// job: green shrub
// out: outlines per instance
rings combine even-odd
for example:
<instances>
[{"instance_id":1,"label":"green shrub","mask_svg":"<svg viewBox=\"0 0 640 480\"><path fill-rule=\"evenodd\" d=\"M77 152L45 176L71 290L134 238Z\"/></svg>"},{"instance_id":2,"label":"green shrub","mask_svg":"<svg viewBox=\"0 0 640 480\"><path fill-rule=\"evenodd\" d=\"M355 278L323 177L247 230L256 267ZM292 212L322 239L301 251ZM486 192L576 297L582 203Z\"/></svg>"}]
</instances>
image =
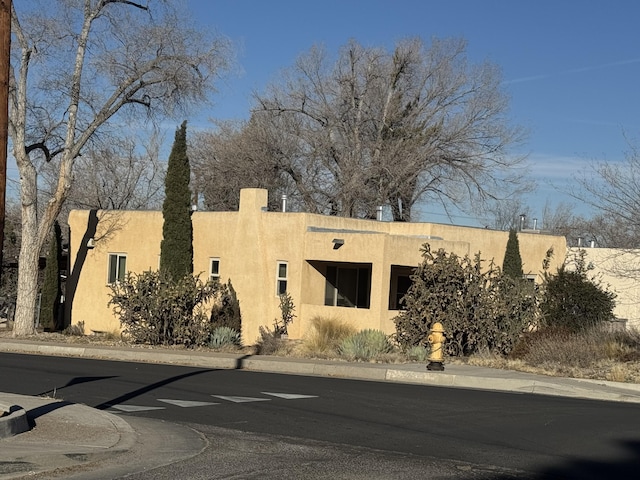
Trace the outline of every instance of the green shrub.
<instances>
[{"instance_id":1,"label":"green shrub","mask_svg":"<svg viewBox=\"0 0 640 480\"><path fill-rule=\"evenodd\" d=\"M523 278L522 260L520 255L519 242L515 229L511 229L509 233L502 270L504 274L514 279L519 280Z\"/></svg>"},{"instance_id":2,"label":"green shrub","mask_svg":"<svg viewBox=\"0 0 640 480\"><path fill-rule=\"evenodd\" d=\"M61 262L62 264L61 229L57 220L54 225L54 235L50 242L49 250L47 255L44 276L44 281L41 289L39 318L39 322L45 331L56 331L62 329L61 320L61 310L62 306L60 300L62 292L61 287L60 276Z\"/></svg>"},{"instance_id":3,"label":"green shrub","mask_svg":"<svg viewBox=\"0 0 640 480\"><path fill-rule=\"evenodd\" d=\"M240 333L241 333L241 318L240 303L230 280L225 284L220 284L215 296L210 317L212 328L223 327L228 327Z\"/></svg>"},{"instance_id":4,"label":"green shrub","mask_svg":"<svg viewBox=\"0 0 640 480\"><path fill-rule=\"evenodd\" d=\"M209 344L210 348L218 349L229 346L241 346L241 337L239 332L229 327L224 327L218 327L213 330L210 337Z\"/></svg>"},{"instance_id":5,"label":"green shrub","mask_svg":"<svg viewBox=\"0 0 640 480\"><path fill-rule=\"evenodd\" d=\"M462 257L447 253L441 249L432 253L429 245L425 244L422 249L423 261L412 276L412 284L403 300L405 308L394 320L396 327L396 340L405 349L414 346L426 346L432 323L439 322L444 326L446 338L444 349L446 354L457 356L462 355L467 356L478 352L509 353L519 338L537 320L537 305L535 291L532 285L505 275L491 262L487 268L483 268L479 253L472 261L468 256Z\"/></svg>"},{"instance_id":6,"label":"green shrub","mask_svg":"<svg viewBox=\"0 0 640 480\"><path fill-rule=\"evenodd\" d=\"M590 268L585 262L585 250L581 250L578 254L560 267L555 275L550 275L546 271L541 300L541 310L543 314L543 326L554 329L562 329L574 332L589 330L613 318L613 310L615 306L615 294L606 290L598 280L588 275Z\"/></svg>"},{"instance_id":7,"label":"green shrub","mask_svg":"<svg viewBox=\"0 0 640 480\"><path fill-rule=\"evenodd\" d=\"M192 194L189 187L190 179L190 165L187 153L187 134L186 129L187 123L185 120L176 131L173 145L169 156L165 178L165 194L162 211L163 217L163 235L160 245L160 270L175 281L193 273L193 228L191 218Z\"/></svg>"},{"instance_id":8,"label":"green shrub","mask_svg":"<svg viewBox=\"0 0 640 480\"><path fill-rule=\"evenodd\" d=\"M368 361L379 355L388 353L393 350L393 346L389 340L389 337L381 331L372 329L366 329L344 339L340 344L338 349L338 353L350 360L361 360Z\"/></svg>"},{"instance_id":9,"label":"green shrub","mask_svg":"<svg viewBox=\"0 0 640 480\"><path fill-rule=\"evenodd\" d=\"M178 281L172 281L167 274L155 271L148 271L140 274L128 273L124 281L110 285L111 290L109 304L113 306L114 314L118 317L123 328L123 334L136 343L152 344L193 346L205 345L210 338L211 324L202 306L213 297L220 285L213 282L204 283L192 275L187 275Z\"/></svg>"}]
</instances>

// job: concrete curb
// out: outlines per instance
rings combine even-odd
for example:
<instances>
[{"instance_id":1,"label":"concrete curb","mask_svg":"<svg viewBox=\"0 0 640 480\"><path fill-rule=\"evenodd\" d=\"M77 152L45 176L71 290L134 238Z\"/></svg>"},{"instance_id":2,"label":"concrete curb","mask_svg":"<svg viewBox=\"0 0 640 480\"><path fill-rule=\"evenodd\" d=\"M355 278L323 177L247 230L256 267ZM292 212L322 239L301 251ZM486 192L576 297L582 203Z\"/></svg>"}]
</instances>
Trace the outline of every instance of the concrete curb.
<instances>
[{"instance_id":1,"label":"concrete curb","mask_svg":"<svg viewBox=\"0 0 640 480\"><path fill-rule=\"evenodd\" d=\"M23 408L17 405L7 405L3 403L0 403L0 428L0 439L5 438L29 431L30 429L29 423L26 412Z\"/></svg>"},{"instance_id":2,"label":"concrete curb","mask_svg":"<svg viewBox=\"0 0 640 480\"><path fill-rule=\"evenodd\" d=\"M170 364L215 369L238 369L260 372L404 383L519 393L540 394L564 397L633 403L640 403L640 385L607 381L551 377L512 371L453 364L446 367L446 372L427 371L424 365L410 364L400 365L359 363L252 355L230 354L202 351L167 350L100 346L72 346L61 344L45 344L33 341L0 339L0 352L79 357L106 360Z\"/></svg>"}]
</instances>

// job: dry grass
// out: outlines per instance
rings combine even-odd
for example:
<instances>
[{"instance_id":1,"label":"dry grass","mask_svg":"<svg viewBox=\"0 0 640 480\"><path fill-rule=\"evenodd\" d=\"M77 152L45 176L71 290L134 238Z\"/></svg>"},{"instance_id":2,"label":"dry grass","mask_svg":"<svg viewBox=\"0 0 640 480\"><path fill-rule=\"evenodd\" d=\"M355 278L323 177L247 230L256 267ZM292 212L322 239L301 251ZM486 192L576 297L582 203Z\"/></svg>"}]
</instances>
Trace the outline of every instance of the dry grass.
<instances>
[{"instance_id":1,"label":"dry grass","mask_svg":"<svg viewBox=\"0 0 640 480\"><path fill-rule=\"evenodd\" d=\"M304 338L297 351L299 355L314 358L334 358L338 356L337 351L339 344L346 338L357 333L356 328L340 319L331 317L315 317L311 320L312 328Z\"/></svg>"},{"instance_id":2,"label":"dry grass","mask_svg":"<svg viewBox=\"0 0 640 480\"><path fill-rule=\"evenodd\" d=\"M485 355L476 355L466 359L457 359L455 362L555 376L605 380L632 383L640 383L640 332L634 330L623 332L591 331L578 334L569 334L565 332L535 332L527 335L508 358Z\"/></svg>"}]
</instances>

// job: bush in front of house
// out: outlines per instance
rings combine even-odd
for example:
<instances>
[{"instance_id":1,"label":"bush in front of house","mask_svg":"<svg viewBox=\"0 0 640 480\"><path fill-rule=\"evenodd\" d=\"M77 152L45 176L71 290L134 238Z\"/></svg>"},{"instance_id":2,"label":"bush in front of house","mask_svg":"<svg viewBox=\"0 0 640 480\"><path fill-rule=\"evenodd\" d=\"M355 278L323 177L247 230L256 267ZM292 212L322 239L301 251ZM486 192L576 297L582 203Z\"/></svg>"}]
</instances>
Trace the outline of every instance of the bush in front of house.
<instances>
[{"instance_id":1,"label":"bush in front of house","mask_svg":"<svg viewBox=\"0 0 640 480\"><path fill-rule=\"evenodd\" d=\"M226 284L220 284L215 296L213 305L211 310L210 319L211 324L214 329L218 327L227 327L241 333L241 317L240 304L230 279Z\"/></svg>"},{"instance_id":2,"label":"bush in front of house","mask_svg":"<svg viewBox=\"0 0 640 480\"><path fill-rule=\"evenodd\" d=\"M393 350L393 346L386 334L379 330L371 329L367 329L359 332L344 339L340 344L338 348L338 353L343 357L349 360L356 360L369 361L380 355L389 353Z\"/></svg>"},{"instance_id":3,"label":"bush in front of house","mask_svg":"<svg viewBox=\"0 0 640 480\"><path fill-rule=\"evenodd\" d=\"M552 275L545 270L545 277L541 297L541 308L543 316L542 327L566 330L574 333L592 329L614 318L613 311L615 307L615 294L609 291L595 278L589 276L590 267L586 262L584 250L580 250L575 256L558 268L556 273Z\"/></svg>"},{"instance_id":4,"label":"bush in front of house","mask_svg":"<svg viewBox=\"0 0 640 480\"><path fill-rule=\"evenodd\" d=\"M468 256L460 257L453 253L448 253L441 249L433 253L426 243L422 249L423 260L412 276L412 285L401 301L405 309L394 320L396 327L396 340L405 351L414 346L427 346L431 326L438 321L444 326L446 338L444 349L447 355L466 356L481 352L505 354L512 349L520 337L537 320L537 303L534 287L530 284L503 274L500 269L491 262L485 268L479 254L472 260Z\"/></svg>"},{"instance_id":5,"label":"bush in front of house","mask_svg":"<svg viewBox=\"0 0 640 480\"><path fill-rule=\"evenodd\" d=\"M192 275L186 275L177 281L172 280L169 275L156 271L148 271L140 274L128 273L123 281L111 284L109 305L113 306L114 313L119 319L125 336L135 343L155 345L182 345L188 347L204 345L209 342L211 331L209 318L203 307L214 295L219 287L217 282L204 282Z\"/></svg>"},{"instance_id":6,"label":"bush in front of house","mask_svg":"<svg viewBox=\"0 0 640 480\"><path fill-rule=\"evenodd\" d=\"M337 354L338 348L341 342L346 338L355 334L357 331L355 327L341 319L333 317L326 317L316 316L311 319L311 326L303 341L303 347L306 354L316 357L330 357Z\"/></svg>"},{"instance_id":7,"label":"bush in front of house","mask_svg":"<svg viewBox=\"0 0 640 480\"><path fill-rule=\"evenodd\" d=\"M278 330L272 330L265 326L259 326L259 332L260 336L256 342L256 353L260 355L266 355L287 354L288 350L287 345L287 340L283 338Z\"/></svg>"}]
</instances>

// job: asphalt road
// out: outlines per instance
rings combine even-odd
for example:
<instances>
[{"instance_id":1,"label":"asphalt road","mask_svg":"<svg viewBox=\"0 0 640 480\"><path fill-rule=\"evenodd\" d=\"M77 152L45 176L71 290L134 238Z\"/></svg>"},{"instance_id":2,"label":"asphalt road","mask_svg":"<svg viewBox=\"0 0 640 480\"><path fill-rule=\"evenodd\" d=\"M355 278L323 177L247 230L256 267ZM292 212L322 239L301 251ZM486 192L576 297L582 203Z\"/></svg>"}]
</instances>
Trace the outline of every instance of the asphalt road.
<instances>
[{"instance_id":1,"label":"asphalt road","mask_svg":"<svg viewBox=\"0 0 640 480\"><path fill-rule=\"evenodd\" d=\"M640 466L640 408L636 405L519 394L248 372L54 357L0 354L0 391L31 395L48 395L130 417L158 419L186 424L206 435L212 446L189 464L165 469L167 478L230 478L227 474L212 477L211 461L224 459L224 467L255 465L239 478L359 478L355 473L367 469L362 478L409 478L410 471L433 473L419 478L574 478L635 477ZM349 476L338 476L317 468L335 464L336 472L345 472L349 465L354 468ZM277 468L290 470L269 476L263 471L272 460ZM186 468L197 469L185 477Z\"/></svg>"}]
</instances>

